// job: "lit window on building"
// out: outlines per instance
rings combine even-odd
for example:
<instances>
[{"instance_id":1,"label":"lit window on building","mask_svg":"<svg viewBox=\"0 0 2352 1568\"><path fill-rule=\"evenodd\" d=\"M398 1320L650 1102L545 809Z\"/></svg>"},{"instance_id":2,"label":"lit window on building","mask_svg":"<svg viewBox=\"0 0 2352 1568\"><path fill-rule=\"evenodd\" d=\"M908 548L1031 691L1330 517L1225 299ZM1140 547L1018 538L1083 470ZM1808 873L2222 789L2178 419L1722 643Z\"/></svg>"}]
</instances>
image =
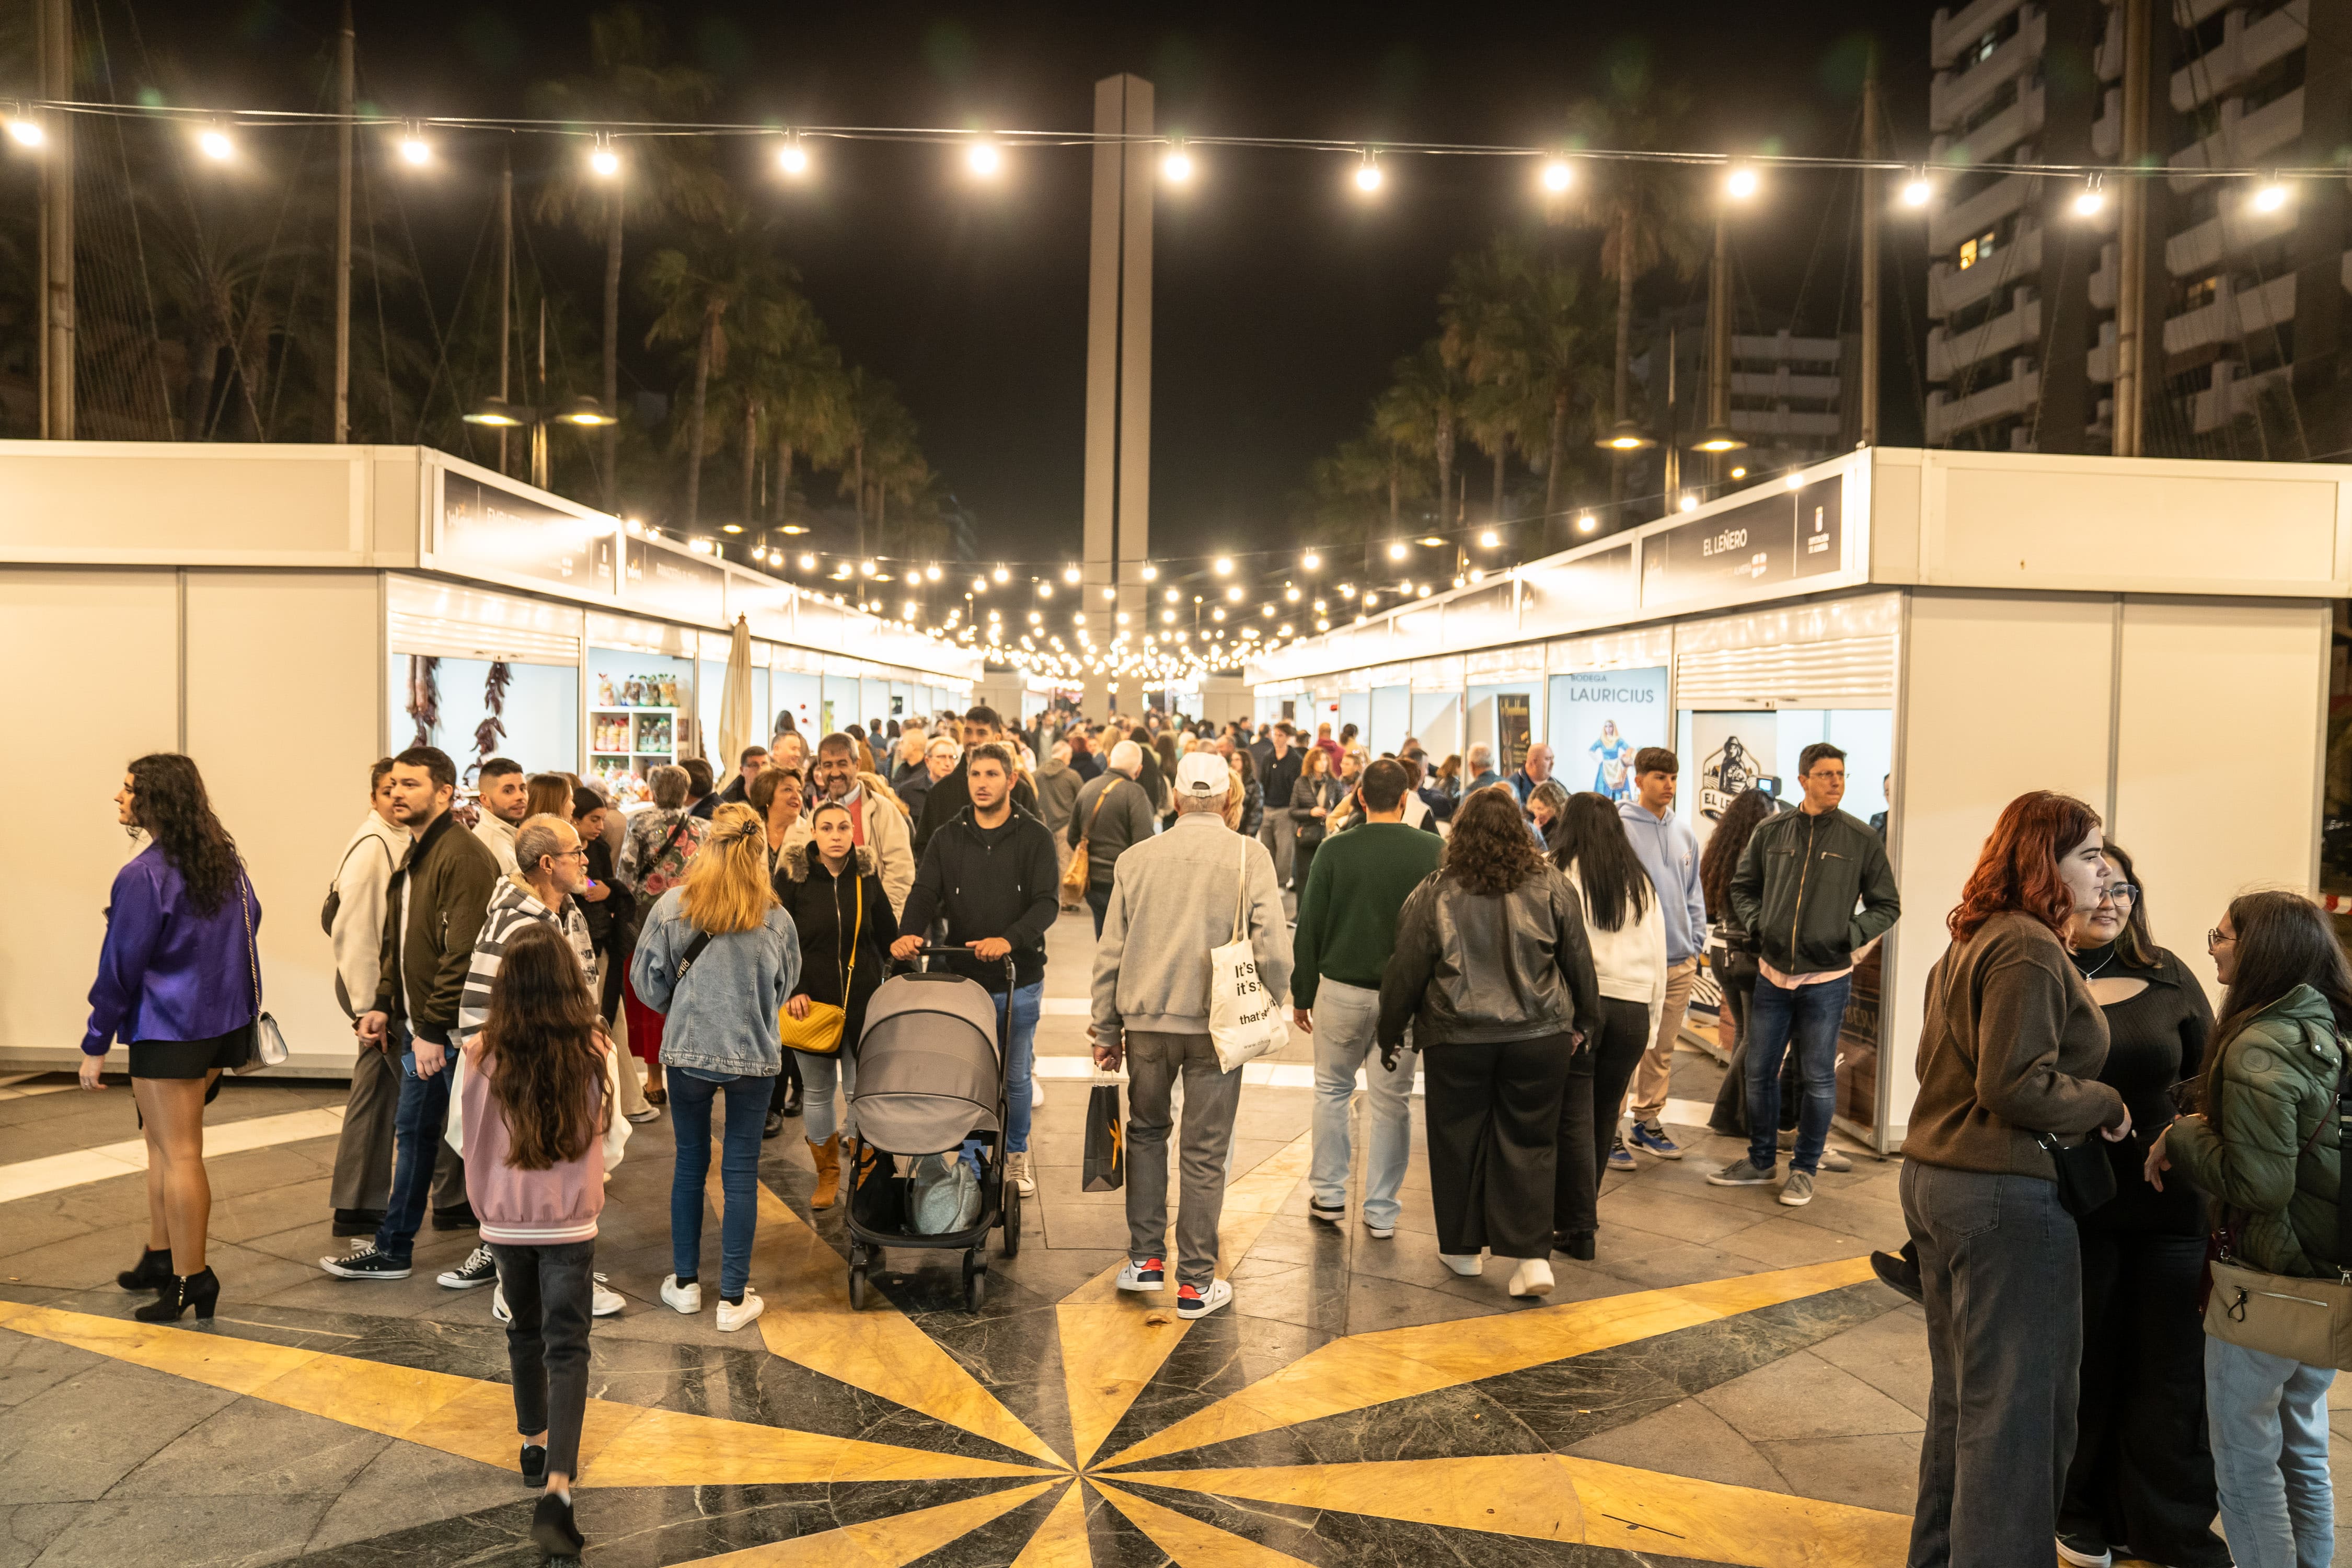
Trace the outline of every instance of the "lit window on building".
<instances>
[{"instance_id":1,"label":"lit window on building","mask_svg":"<svg viewBox=\"0 0 2352 1568\"><path fill-rule=\"evenodd\" d=\"M1958 253L1958 268L1966 270L1993 256L1998 244L1998 230L1989 230L1979 236L1962 241Z\"/></svg>"}]
</instances>

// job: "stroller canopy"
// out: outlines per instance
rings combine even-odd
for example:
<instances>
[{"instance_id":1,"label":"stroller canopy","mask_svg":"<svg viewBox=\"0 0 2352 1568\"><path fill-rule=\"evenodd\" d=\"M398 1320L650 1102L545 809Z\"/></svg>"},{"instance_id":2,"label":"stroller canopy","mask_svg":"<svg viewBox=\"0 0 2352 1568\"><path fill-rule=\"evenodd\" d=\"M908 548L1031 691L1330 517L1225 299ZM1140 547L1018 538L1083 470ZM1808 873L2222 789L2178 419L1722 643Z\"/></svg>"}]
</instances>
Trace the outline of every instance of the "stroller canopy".
<instances>
[{"instance_id":1,"label":"stroller canopy","mask_svg":"<svg viewBox=\"0 0 2352 1568\"><path fill-rule=\"evenodd\" d=\"M856 1056L856 1088L852 1099L861 1137L892 1154L919 1155L954 1149L973 1131L1002 1131L1003 1066L998 1045L999 1004L986 988L971 979L937 973L890 978L873 994Z\"/></svg>"}]
</instances>

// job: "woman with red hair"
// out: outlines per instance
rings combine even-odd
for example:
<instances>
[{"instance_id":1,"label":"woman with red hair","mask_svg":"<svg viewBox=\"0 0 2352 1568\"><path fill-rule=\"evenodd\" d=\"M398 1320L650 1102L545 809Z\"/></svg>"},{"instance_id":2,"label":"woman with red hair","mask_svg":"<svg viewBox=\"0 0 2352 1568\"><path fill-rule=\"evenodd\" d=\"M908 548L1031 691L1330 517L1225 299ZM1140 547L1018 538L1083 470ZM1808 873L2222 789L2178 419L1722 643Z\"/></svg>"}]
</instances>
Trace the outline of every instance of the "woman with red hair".
<instances>
[{"instance_id":1,"label":"woman with red hair","mask_svg":"<svg viewBox=\"0 0 2352 1568\"><path fill-rule=\"evenodd\" d=\"M2110 1044L2105 1016L2071 958L2066 931L2078 912L2094 909L2113 874L2104 854L2100 817L2082 801L2045 791L2020 795L2002 811L1948 921L1953 943L1929 973L1917 1065L1920 1086L1906 1140L1900 1196L1919 1257L1933 1378L1908 1568L2009 1568L2048 1559L2074 1437L2082 1340L2080 1251L2074 1215L2093 1194L2067 1183L2068 1151L2095 1132L2113 1142L2128 1134L2131 1116L2119 1092L2096 1079Z\"/></svg>"}]
</instances>

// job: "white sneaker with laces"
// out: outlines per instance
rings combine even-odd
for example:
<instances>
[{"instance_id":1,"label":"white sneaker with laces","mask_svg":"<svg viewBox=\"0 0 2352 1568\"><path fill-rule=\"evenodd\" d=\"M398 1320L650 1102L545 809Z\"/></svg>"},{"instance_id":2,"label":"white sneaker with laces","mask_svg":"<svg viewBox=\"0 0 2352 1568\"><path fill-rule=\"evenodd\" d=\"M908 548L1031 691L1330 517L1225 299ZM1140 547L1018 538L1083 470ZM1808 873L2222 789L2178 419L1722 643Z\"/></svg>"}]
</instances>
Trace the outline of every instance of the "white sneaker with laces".
<instances>
[{"instance_id":1,"label":"white sneaker with laces","mask_svg":"<svg viewBox=\"0 0 2352 1568\"><path fill-rule=\"evenodd\" d=\"M1188 1286L1180 1288L1177 1302L1177 1311L1180 1318L1190 1320L1206 1316L1230 1302L1233 1298L1233 1290L1229 1281L1216 1278L1204 1294Z\"/></svg>"},{"instance_id":2,"label":"white sneaker with laces","mask_svg":"<svg viewBox=\"0 0 2352 1568\"><path fill-rule=\"evenodd\" d=\"M491 1314L495 1321L503 1324L511 1323L512 1313L504 1297L502 1284L495 1284L493 1289Z\"/></svg>"},{"instance_id":3,"label":"white sneaker with laces","mask_svg":"<svg viewBox=\"0 0 2352 1568\"><path fill-rule=\"evenodd\" d=\"M1122 1268L1116 1280L1117 1289L1133 1292L1158 1292L1165 1289L1165 1267L1163 1259L1156 1258L1139 1262L1131 1260Z\"/></svg>"},{"instance_id":4,"label":"white sneaker with laces","mask_svg":"<svg viewBox=\"0 0 2352 1568\"><path fill-rule=\"evenodd\" d=\"M1036 1184L1032 1173L1029 1154L1025 1152L1007 1153L1006 1158L1006 1176L1020 1197L1035 1196Z\"/></svg>"},{"instance_id":5,"label":"white sneaker with laces","mask_svg":"<svg viewBox=\"0 0 2352 1568\"><path fill-rule=\"evenodd\" d=\"M698 1282L684 1286L679 1285L673 1275L665 1278L659 1292L662 1301L681 1314L694 1314L698 1312L701 1305L701 1293Z\"/></svg>"},{"instance_id":6,"label":"white sneaker with laces","mask_svg":"<svg viewBox=\"0 0 2352 1568\"><path fill-rule=\"evenodd\" d=\"M445 1289L466 1289L494 1282L497 1277L496 1261L488 1244L478 1244L460 1265L438 1275L436 1282Z\"/></svg>"},{"instance_id":7,"label":"white sneaker with laces","mask_svg":"<svg viewBox=\"0 0 2352 1568\"><path fill-rule=\"evenodd\" d=\"M765 1303L757 1293L747 1290L740 1305L730 1305L722 1299L717 1307L717 1327L720 1332L734 1332L761 1316Z\"/></svg>"},{"instance_id":8,"label":"white sneaker with laces","mask_svg":"<svg viewBox=\"0 0 2352 1568\"><path fill-rule=\"evenodd\" d=\"M625 1310L625 1300L620 1293L608 1288L606 1283L607 1276L600 1272L593 1275L592 1292L592 1316L599 1318L617 1315Z\"/></svg>"}]
</instances>

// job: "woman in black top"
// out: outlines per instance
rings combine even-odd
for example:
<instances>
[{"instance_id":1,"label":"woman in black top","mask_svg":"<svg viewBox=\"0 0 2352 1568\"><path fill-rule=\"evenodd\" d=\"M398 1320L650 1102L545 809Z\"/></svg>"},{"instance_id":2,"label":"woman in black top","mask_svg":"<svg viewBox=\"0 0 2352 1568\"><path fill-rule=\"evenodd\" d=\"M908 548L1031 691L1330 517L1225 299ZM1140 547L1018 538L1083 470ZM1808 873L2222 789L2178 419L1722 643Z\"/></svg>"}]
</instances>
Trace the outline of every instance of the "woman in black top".
<instances>
[{"instance_id":1,"label":"woman in black top","mask_svg":"<svg viewBox=\"0 0 2352 1568\"><path fill-rule=\"evenodd\" d=\"M1265 807L1262 784L1257 780L1255 756L1244 747L1234 749L1230 764L1238 773L1244 786L1240 816L1235 830L1244 837L1255 838L1258 836L1264 822Z\"/></svg>"},{"instance_id":2,"label":"woman in black top","mask_svg":"<svg viewBox=\"0 0 2352 1568\"><path fill-rule=\"evenodd\" d=\"M881 982L889 947L899 935L872 849L855 845L850 812L840 803L825 803L811 816L811 838L788 844L777 860L772 885L797 931L801 950L800 981L785 1009L795 1020L805 1016L812 1002L844 1007L846 1015L838 1052L825 1056L793 1050L805 1087L806 1133L819 1178L811 1207L830 1207L838 1190L840 1130L856 1131L846 1113L846 1098L855 1093L855 1049L871 996ZM845 1100L837 1112L834 1096L837 1082Z\"/></svg>"},{"instance_id":3,"label":"woman in black top","mask_svg":"<svg viewBox=\"0 0 2352 1568\"><path fill-rule=\"evenodd\" d=\"M1775 812L1772 797L1752 789L1735 796L1721 816L1701 858L1701 880L1710 934L1717 938L1706 961L1722 994L1721 1017L1729 1026L1729 1062L1710 1116L1709 1130L1724 1136L1746 1138L1746 1019L1759 973L1756 955L1744 932L1738 931L1728 899L1729 881L1756 827ZM1794 1060L1784 1061L1780 1101L1784 1132L1796 1127L1801 1087Z\"/></svg>"},{"instance_id":4,"label":"woman in black top","mask_svg":"<svg viewBox=\"0 0 2352 1568\"><path fill-rule=\"evenodd\" d=\"M1294 884L1303 899L1315 856L1328 830L1329 819L1348 793L1331 774L1328 753L1318 746L1308 746L1304 753L1298 776L1286 805L1294 837Z\"/></svg>"},{"instance_id":5,"label":"woman in black top","mask_svg":"<svg viewBox=\"0 0 2352 1568\"><path fill-rule=\"evenodd\" d=\"M2077 916L2073 957L2106 1019L2111 1047L2097 1079L2121 1093L2131 1111L2132 1136L2106 1147L2116 1178L2116 1197L2076 1224L2082 1253L2084 1341L2077 1412L2078 1436L2059 1515L2059 1543L2067 1562L2098 1562L2112 1550L2178 1568L2227 1568L2232 1554L2209 1527L2218 1507L2214 1468L2207 1439L2203 1333L2197 1304L2208 1226L2204 1196L2176 1180L2158 1192L2141 1178L2147 1143L2173 1116L2172 1086L2199 1075L2214 1018L2202 985L2176 955L2154 944L2129 857L2110 841L2105 851L2116 877L2095 910Z\"/></svg>"}]
</instances>

